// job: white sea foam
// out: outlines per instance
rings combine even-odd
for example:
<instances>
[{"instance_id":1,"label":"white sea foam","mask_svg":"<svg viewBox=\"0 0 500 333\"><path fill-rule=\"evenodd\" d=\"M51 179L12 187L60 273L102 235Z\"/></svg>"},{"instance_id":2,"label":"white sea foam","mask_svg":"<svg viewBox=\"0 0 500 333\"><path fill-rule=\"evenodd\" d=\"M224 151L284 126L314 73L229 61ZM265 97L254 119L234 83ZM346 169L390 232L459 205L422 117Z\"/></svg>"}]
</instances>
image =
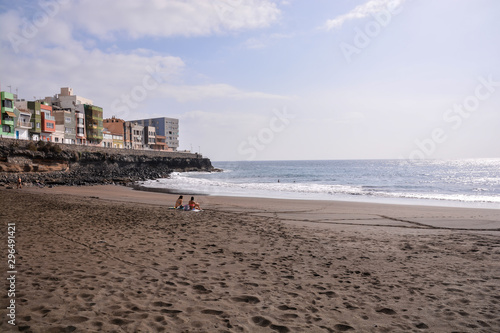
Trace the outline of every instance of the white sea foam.
<instances>
[{"instance_id":1,"label":"white sea foam","mask_svg":"<svg viewBox=\"0 0 500 333\"><path fill-rule=\"evenodd\" d=\"M500 196L490 195L483 195L488 189L478 189L479 195L464 194L424 193L405 191L388 191L382 186L364 186L321 184L314 183L266 182L235 182L218 179L210 179L199 177L210 173L172 173L169 178L143 182L140 184L146 187L157 188L163 188L180 193L193 193L211 195L221 195L255 197L284 198L309 199L357 200L361 198L386 199L414 199L453 202L474 203L485 203L500 204ZM407 186L406 190L412 187Z\"/></svg>"}]
</instances>

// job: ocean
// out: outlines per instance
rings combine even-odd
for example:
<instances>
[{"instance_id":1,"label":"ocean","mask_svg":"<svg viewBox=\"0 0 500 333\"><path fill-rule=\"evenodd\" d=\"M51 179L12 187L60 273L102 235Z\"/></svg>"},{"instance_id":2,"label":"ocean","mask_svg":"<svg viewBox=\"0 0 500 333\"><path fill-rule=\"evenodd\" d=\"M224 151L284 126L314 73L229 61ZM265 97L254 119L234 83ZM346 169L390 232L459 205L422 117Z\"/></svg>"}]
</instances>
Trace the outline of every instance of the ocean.
<instances>
[{"instance_id":1,"label":"ocean","mask_svg":"<svg viewBox=\"0 0 500 333\"><path fill-rule=\"evenodd\" d=\"M156 190L162 190L185 195L214 195L315 200L335 200L386 203L491 208L500 209L500 159L466 159L462 160L339 160L317 161L259 161L213 162L213 166L223 170L222 172L197 172L173 173L169 178L140 182L138 185Z\"/></svg>"}]
</instances>

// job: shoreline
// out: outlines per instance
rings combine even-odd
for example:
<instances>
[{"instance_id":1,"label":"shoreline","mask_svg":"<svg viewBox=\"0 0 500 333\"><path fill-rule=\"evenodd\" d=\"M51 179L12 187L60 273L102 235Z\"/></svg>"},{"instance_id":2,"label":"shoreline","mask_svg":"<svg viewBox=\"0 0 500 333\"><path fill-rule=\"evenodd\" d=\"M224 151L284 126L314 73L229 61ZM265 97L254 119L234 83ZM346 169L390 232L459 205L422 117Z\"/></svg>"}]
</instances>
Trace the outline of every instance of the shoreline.
<instances>
[{"instance_id":1,"label":"shoreline","mask_svg":"<svg viewBox=\"0 0 500 333\"><path fill-rule=\"evenodd\" d=\"M305 194L298 192L279 192L275 193L271 192L265 193L243 193L229 192L221 194L215 194L194 190L171 189L164 187L146 186L141 183L148 182L154 182L153 180L135 182L132 186L135 190L176 194L181 195L190 190L193 195L206 196L218 196L248 198L271 199L299 200L310 201L347 202L352 202L374 204L403 205L418 206L432 206L450 208L495 209L500 211L500 203L492 201L472 201L429 198L420 198L397 196L392 197L390 196L361 194L357 195L349 194L329 194L309 193Z\"/></svg>"},{"instance_id":2,"label":"shoreline","mask_svg":"<svg viewBox=\"0 0 500 333\"><path fill-rule=\"evenodd\" d=\"M16 280L16 326L14 330L6 321L6 306L1 309L0 331L51 332L162 332L324 332L472 332L487 333L500 330L499 276L500 264L500 214L499 210L394 205L209 196L194 196L205 211L196 213L168 209L177 200L177 195L133 190L128 187L113 185L80 187L24 188L19 190L0 188L0 198L7 208L1 222L16 224L17 273Z\"/></svg>"},{"instance_id":3,"label":"shoreline","mask_svg":"<svg viewBox=\"0 0 500 333\"><path fill-rule=\"evenodd\" d=\"M340 222L350 219L357 220L360 225L368 219L376 219L388 226L399 225L403 222L405 226L419 226L424 228L450 230L465 230L500 232L500 210L492 208L481 208L436 206L348 201L287 199L210 195L204 195L188 193L137 189L129 186L115 185L94 185L81 187L67 186L48 188L30 188L37 192L92 197L99 199L156 205L162 207L173 206L178 196L183 195L187 197L194 196L196 201L204 208L226 211L237 211L241 210L258 214L273 214L287 221L298 221L303 220L312 223L316 222L324 224L329 220Z\"/></svg>"}]
</instances>

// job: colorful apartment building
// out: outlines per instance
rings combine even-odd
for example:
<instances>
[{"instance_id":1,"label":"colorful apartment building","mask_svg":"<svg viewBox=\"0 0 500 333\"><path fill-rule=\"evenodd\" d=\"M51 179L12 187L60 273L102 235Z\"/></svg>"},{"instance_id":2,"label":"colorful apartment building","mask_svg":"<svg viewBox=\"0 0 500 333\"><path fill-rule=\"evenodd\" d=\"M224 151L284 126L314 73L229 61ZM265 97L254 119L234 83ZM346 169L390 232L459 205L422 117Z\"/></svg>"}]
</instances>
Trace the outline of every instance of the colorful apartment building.
<instances>
[{"instance_id":1,"label":"colorful apartment building","mask_svg":"<svg viewBox=\"0 0 500 333\"><path fill-rule=\"evenodd\" d=\"M113 134L112 132L113 148L124 148L124 136L119 134Z\"/></svg>"},{"instance_id":2,"label":"colorful apartment building","mask_svg":"<svg viewBox=\"0 0 500 333\"><path fill-rule=\"evenodd\" d=\"M40 140L69 144L104 146L116 148L141 149L148 149L168 151L176 151L179 145L179 120L167 117L125 121L114 117L110 119L103 120L103 108L93 105L92 100L75 95L72 88L66 87L61 89L61 93L38 101L26 101L11 93L1 92L1 100L2 106L0 120L0 137L4 136L21 139Z\"/></svg>"},{"instance_id":3,"label":"colorful apartment building","mask_svg":"<svg viewBox=\"0 0 500 333\"><path fill-rule=\"evenodd\" d=\"M14 96L12 93L4 92L3 91L0 93L1 99L0 136L0 137L15 138L15 124L14 101Z\"/></svg>"},{"instance_id":4,"label":"colorful apartment building","mask_svg":"<svg viewBox=\"0 0 500 333\"><path fill-rule=\"evenodd\" d=\"M101 142L102 147L112 148L113 146L113 137L111 132L105 127L103 129L103 139Z\"/></svg>"},{"instance_id":5,"label":"colorful apartment building","mask_svg":"<svg viewBox=\"0 0 500 333\"><path fill-rule=\"evenodd\" d=\"M62 109L56 106L53 106L53 114L55 118L56 124L56 131L62 132L62 137L59 141L62 143L71 144L76 144L76 120L75 109L70 108Z\"/></svg>"},{"instance_id":6,"label":"colorful apartment building","mask_svg":"<svg viewBox=\"0 0 500 333\"><path fill-rule=\"evenodd\" d=\"M88 143L92 145L99 145L103 139L103 109L97 106L85 104L84 106L85 114L85 119L87 139Z\"/></svg>"},{"instance_id":7,"label":"colorful apartment building","mask_svg":"<svg viewBox=\"0 0 500 333\"><path fill-rule=\"evenodd\" d=\"M42 103L40 104L41 120L41 140L46 141L51 141L51 136L56 130L56 123L55 118L52 114L52 106Z\"/></svg>"},{"instance_id":8,"label":"colorful apartment building","mask_svg":"<svg viewBox=\"0 0 500 333\"><path fill-rule=\"evenodd\" d=\"M16 139L29 140L30 138L29 132L31 128L32 125L30 119L31 121L31 112L29 112L26 108L20 109L16 107L14 107L14 112L16 116L15 125L15 135Z\"/></svg>"},{"instance_id":9,"label":"colorful apartment building","mask_svg":"<svg viewBox=\"0 0 500 333\"><path fill-rule=\"evenodd\" d=\"M103 126L109 130L111 132L112 136L113 145L111 146L114 148L123 148L125 147L124 142L124 125L125 121L121 119L119 119L113 116L112 118L104 119L103 122Z\"/></svg>"},{"instance_id":10,"label":"colorful apartment building","mask_svg":"<svg viewBox=\"0 0 500 333\"><path fill-rule=\"evenodd\" d=\"M68 87L62 87L60 93L50 97L46 97L45 100L53 105L55 110L70 110L71 114L70 117L72 118L71 123L67 123L67 114L64 115L65 134L64 143L74 143L82 145L87 144L87 138L85 120L85 111L84 104L91 105L93 104L92 100L81 96L75 95L72 88ZM62 124L62 120L57 118L57 113L56 116L56 122L60 125ZM75 129L73 134L71 128Z\"/></svg>"},{"instance_id":11,"label":"colorful apartment building","mask_svg":"<svg viewBox=\"0 0 500 333\"><path fill-rule=\"evenodd\" d=\"M30 139L36 141L37 141L41 140L42 126L41 127L42 122L41 115L41 103L39 102L28 101L27 103L26 101L27 108L31 113L31 120Z\"/></svg>"},{"instance_id":12,"label":"colorful apartment building","mask_svg":"<svg viewBox=\"0 0 500 333\"><path fill-rule=\"evenodd\" d=\"M86 144L87 142L86 130L85 123L85 113L84 106L82 105L77 105L75 109L76 134L76 143L82 145Z\"/></svg>"}]
</instances>

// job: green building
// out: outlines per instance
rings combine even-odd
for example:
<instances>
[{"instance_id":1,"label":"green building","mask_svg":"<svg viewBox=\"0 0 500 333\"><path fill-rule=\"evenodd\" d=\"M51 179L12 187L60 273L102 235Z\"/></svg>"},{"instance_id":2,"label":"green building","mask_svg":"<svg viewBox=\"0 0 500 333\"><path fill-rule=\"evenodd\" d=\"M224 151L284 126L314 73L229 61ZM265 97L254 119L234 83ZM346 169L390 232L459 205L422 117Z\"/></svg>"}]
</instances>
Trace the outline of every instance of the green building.
<instances>
[{"instance_id":1,"label":"green building","mask_svg":"<svg viewBox=\"0 0 500 333\"><path fill-rule=\"evenodd\" d=\"M103 108L92 105L85 104L84 106L85 116L85 120L87 140L89 144L94 145L99 145L103 139Z\"/></svg>"},{"instance_id":2,"label":"green building","mask_svg":"<svg viewBox=\"0 0 500 333\"><path fill-rule=\"evenodd\" d=\"M4 92L3 91L0 93L1 99L0 136L1 137L15 138L15 123L14 102L14 96L12 93Z\"/></svg>"},{"instance_id":3,"label":"green building","mask_svg":"<svg viewBox=\"0 0 500 333\"><path fill-rule=\"evenodd\" d=\"M38 102L29 101L27 104L28 109L31 113L32 114L31 119L32 126L30 131L30 135L31 139L37 141L41 139L42 128L41 127L42 120L41 115L41 104L42 103Z\"/></svg>"}]
</instances>

